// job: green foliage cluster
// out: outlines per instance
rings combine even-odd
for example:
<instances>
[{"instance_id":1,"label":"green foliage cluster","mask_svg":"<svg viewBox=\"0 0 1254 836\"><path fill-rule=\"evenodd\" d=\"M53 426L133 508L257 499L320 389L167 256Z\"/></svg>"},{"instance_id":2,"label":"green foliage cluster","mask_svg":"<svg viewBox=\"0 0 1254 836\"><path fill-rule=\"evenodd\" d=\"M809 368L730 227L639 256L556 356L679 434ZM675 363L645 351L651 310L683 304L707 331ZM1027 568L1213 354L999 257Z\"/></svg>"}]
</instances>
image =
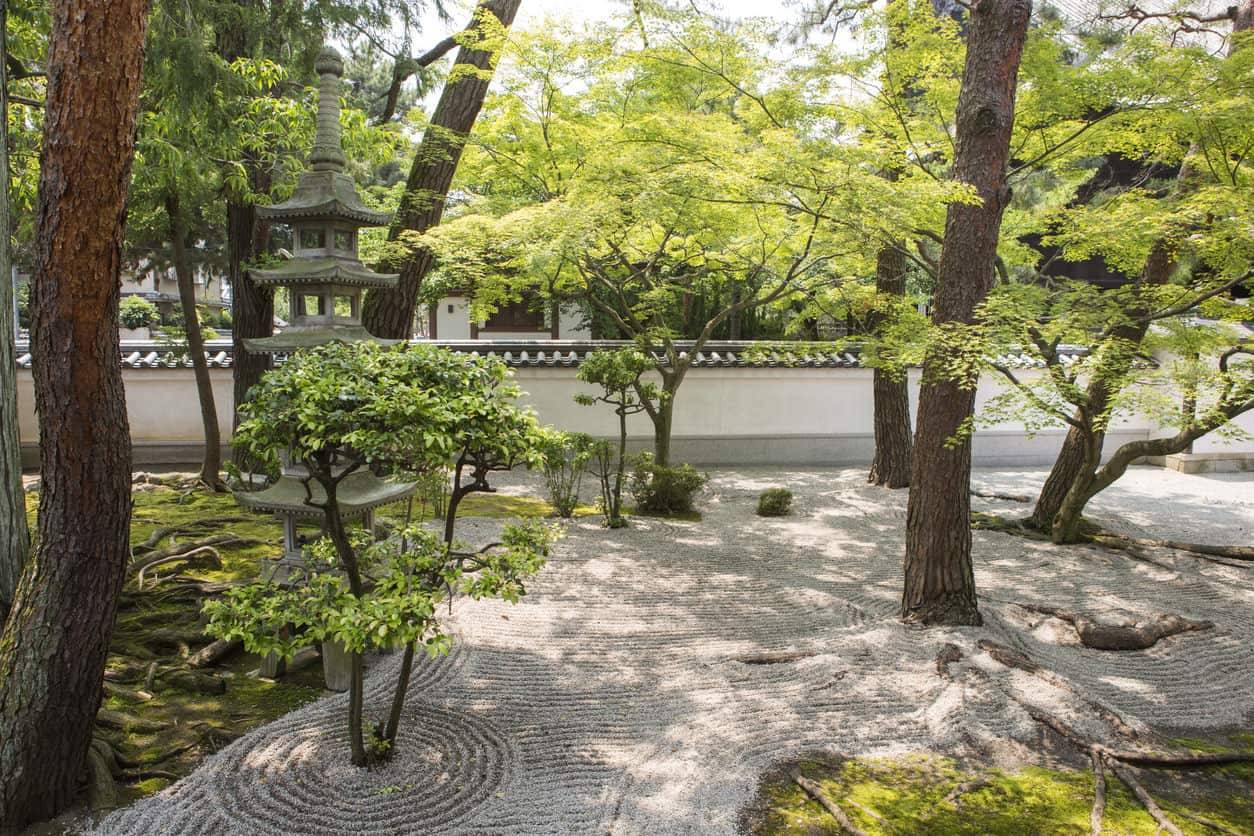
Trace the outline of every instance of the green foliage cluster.
<instances>
[{"instance_id":1,"label":"green foliage cluster","mask_svg":"<svg viewBox=\"0 0 1254 836\"><path fill-rule=\"evenodd\" d=\"M621 445L617 446L607 439L594 439L590 449L589 470L598 480L600 491L597 508L602 513L604 526L611 529L625 528L629 525L623 513L622 496L626 461Z\"/></svg>"},{"instance_id":2,"label":"green foliage cluster","mask_svg":"<svg viewBox=\"0 0 1254 836\"><path fill-rule=\"evenodd\" d=\"M413 666L403 664L390 715L368 748L363 712L361 654L374 649L403 648L410 662L418 646L431 655L447 651L450 639L440 628L436 608L456 595L516 600L525 590L525 579L540 569L557 529L534 522L506 526L500 541L475 550L454 538L458 504L469 492L486 490L490 471L541 462L542 435L533 415L515 404L519 391L498 359L454 353L428 345L385 347L372 343L332 343L297 353L253 388L235 439L255 461L274 462L282 455L306 468L306 503L325 514L327 536L309 548L301 582L280 588L264 582L237 589L207 607L210 632L221 637L241 638L251 650L289 657L304 645L327 640L342 646L353 658L349 727L354 763L361 766L391 750ZM347 530L336 494L345 477L367 468L388 475L440 473L441 493L451 466L454 476L442 537L406 518L397 534L379 543L370 532Z\"/></svg>"},{"instance_id":3,"label":"green foliage cluster","mask_svg":"<svg viewBox=\"0 0 1254 836\"><path fill-rule=\"evenodd\" d=\"M550 430L544 434L542 444L543 460L542 469L549 500L562 518L571 518L577 506L583 477L597 445L597 440L586 434Z\"/></svg>"},{"instance_id":4,"label":"green foliage cluster","mask_svg":"<svg viewBox=\"0 0 1254 836\"><path fill-rule=\"evenodd\" d=\"M689 464L670 466L657 464L650 453L644 453L636 458L631 476L630 486L638 511L665 515L686 514L694 511L694 501L696 494L702 490L709 481L708 475L699 472Z\"/></svg>"},{"instance_id":5,"label":"green foliage cluster","mask_svg":"<svg viewBox=\"0 0 1254 836\"><path fill-rule=\"evenodd\" d=\"M633 348L614 351L598 350L587 355L576 374L579 380L601 388L600 394L577 393L575 397L577 403L588 407L601 403L613 407L619 426L619 437L616 447L607 442L598 442L591 449L590 461L601 486L601 508L607 528L622 528L628 524L622 514L622 496L627 458L628 418L632 415L657 409L657 405L666 402L671 397L654 383L642 379L644 374L653 368L653 363L645 353Z\"/></svg>"},{"instance_id":6,"label":"green foliage cluster","mask_svg":"<svg viewBox=\"0 0 1254 836\"><path fill-rule=\"evenodd\" d=\"M140 296L129 296L121 301L119 309L119 319L122 326L129 329L135 329L147 327L156 323L160 320L160 313L155 304Z\"/></svg>"},{"instance_id":7,"label":"green foliage cluster","mask_svg":"<svg viewBox=\"0 0 1254 836\"><path fill-rule=\"evenodd\" d=\"M515 603L525 590L524 580L542 567L556 532L552 527L536 520L505 526L500 547L482 555L470 552L470 546L456 541L450 549L436 533L419 526L406 527L384 541L376 541L370 532L354 530L350 539L369 592L355 595L341 566L335 545L325 537L309 548L305 581L292 587L260 583L228 590L220 599L205 603L209 632L218 638L243 640L248 651L261 655L275 653L289 660L300 648L329 640L356 654L420 645L431 657L448 652L452 638L440 628L436 609L457 594L475 598L494 597Z\"/></svg>"},{"instance_id":8,"label":"green foliage cluster","mask_svg":"<svg viewBox=\"0 0 1254 836\"><path fill-rule=\"evenodd\" d=\"M756 511L758 516L771 517L785 516L790 513L794 494L787 488L771 488L762 492L759 498Z\"/></svg>"}]
</instances>

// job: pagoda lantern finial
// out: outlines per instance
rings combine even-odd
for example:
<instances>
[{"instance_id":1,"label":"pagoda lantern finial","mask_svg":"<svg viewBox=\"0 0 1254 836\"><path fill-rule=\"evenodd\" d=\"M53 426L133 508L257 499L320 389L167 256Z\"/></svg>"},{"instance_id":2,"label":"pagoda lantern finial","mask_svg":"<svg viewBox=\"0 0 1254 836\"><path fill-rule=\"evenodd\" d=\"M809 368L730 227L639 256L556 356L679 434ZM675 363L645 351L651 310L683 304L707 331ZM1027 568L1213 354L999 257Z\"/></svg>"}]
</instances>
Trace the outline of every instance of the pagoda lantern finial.
<instances>
[{"instance_id":1,"label":"pagoda lantern finial","mask_svg":"<svg viewBox=\"0 0 1254 836\"><path fill-rule=\"evenodd\" d=\"M249 268L248 277L260 287L287 288L289 303L284 331L273 336L244 340L245 348L251 352L280 354L336 340L390 342L373 338L361 324L361 297L366 289L395 288L400 276L375 272L359 260L359 228L388 224L391 214L372 209L364 203L351 176L345 170L347 160L341 144L339 93L344 61L329 45L321 50L314 65L320 77L315 138L309 157L310 170L303 172L291 197L280 203L256 208L259 218L290 228L293 257L274 266Z\"/></svg>"},{"instance_id":2,"label":"pagoda lantern finial","mask_svg":"<svg viewBox=\"0 0 1254 836\"><path fill-rule=\"evenodd\" d=\"M340 85L343 72L343 62L338 52L329 46L325 46L316 58L315 69L319 76L318 107L316 121L316 134L309 160L312 170L342 172L346 163L346 157L342 149L340 118Z\"/></svg>"}]
</instances>

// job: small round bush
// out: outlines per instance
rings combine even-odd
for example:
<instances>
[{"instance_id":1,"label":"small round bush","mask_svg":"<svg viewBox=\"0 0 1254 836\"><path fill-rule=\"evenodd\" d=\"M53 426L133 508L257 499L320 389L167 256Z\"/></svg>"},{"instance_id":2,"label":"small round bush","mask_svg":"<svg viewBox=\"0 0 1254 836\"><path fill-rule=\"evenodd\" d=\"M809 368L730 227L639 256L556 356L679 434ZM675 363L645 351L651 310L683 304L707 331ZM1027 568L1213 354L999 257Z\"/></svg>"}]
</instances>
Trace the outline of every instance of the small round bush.
<instances>
[{"instance_id":1,"label":"small round bush","mask_svg":"<svg viewBox=\"0 0 1254 836\"><path fill-rule=\"evenodd\" d=\"M772 488L765 491L760 495L757 507L758 516L771 517L785 516L790 513L793 497L792 492L785 488Z\"/></svg>"},{"instance_id":2,"label":"small round bush","mask_svg":"<svg viewBox=\"0 0 1254 836\"><path fill-rule=\"evenodd\" d=\"M160 319L159 311L153 303L139 296L128 296L121 301L119 311L119 318L122 326L129 329L136 329L146 327L156 322Z\"/></svg>"},{"instance_id":3,"label":"small round bush","mask_svg":"<svg viewBox=\"0 0 1254 836\"><path fill-rule=\"evenodd\" d=\"M687 464L671 467L656 464L651 454L646 453L639 457L631 477L631 489L639 511L663 515L691 513L694 509L694 497L708 482L709 477Z\"/></svg>"}]
</instances>

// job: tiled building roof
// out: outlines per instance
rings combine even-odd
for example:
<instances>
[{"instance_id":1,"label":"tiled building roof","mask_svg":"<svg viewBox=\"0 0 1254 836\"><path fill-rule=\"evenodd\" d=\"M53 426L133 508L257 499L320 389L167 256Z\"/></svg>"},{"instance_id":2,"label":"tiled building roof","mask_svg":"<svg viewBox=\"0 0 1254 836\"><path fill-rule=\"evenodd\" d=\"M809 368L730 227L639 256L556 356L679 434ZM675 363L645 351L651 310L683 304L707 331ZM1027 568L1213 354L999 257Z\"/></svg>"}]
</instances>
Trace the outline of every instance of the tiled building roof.
<instances>
[{"instance_id":1,"label":"tiled building roof","mask_svg":"<svg viewBox=\"0 0 1254 836\"><path fill-rule=\"evenodd\" d=\"M778 343L730 342L709 342L696 354L692 366L696 368L859 368L857 347L847 347L837 350L805 344L794 346ZM633 344L620 341L433 341L436 345L456 351L498 357L511 367L577 367L592 351L622 348ZM127 342L122 344L120 362L124 368L139 369L191 368L192 362L185 351L164 343L150 342ZM233 348L228 341L208 342L206 354L210 368L230 368L233 364ZM997 358L998 362L1016 368L1030 368L1044 365L1030 354L1014 353ZM28 345L21 341L17 346L18 368L31 368L31 357ZM1062 347L1064 361L1073 362L1086 352L1078 347ZM681 351L692 344L679 343Z\"/></svg>"}]
</instances>

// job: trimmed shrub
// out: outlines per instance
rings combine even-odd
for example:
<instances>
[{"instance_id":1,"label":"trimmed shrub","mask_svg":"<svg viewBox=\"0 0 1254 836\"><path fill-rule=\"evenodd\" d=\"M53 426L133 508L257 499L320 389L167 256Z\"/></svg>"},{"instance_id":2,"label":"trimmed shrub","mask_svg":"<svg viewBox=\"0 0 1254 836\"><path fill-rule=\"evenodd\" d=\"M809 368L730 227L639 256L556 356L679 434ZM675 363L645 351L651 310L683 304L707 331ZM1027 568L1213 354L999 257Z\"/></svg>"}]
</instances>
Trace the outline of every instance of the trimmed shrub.
<instances>
[{"instance_id":1,"label":"trimmed shrub","mask_svg":"<svg viewBox=\"0 0 1254 836\"><path fill-rule=\"evenodd\" d=\"M677 514L693 512L695 495L707 484L709 476L699 472L690 465L667 466L657 465L651 453L644 453L637 458L630 482L630 489L636 501L637 510L657 514Z\"/></svg>"},{"instance_id":2,"label":"trimmed shrub","mask_svg":"<svg viewBox=\"0 0 1254 836\"><path fill-rule=\"evenodd\" d=\"M542 469L549 499L562 518L571 518L577 505L582 479L587 463L592 456L595 440L586 434L555 431L548 431L543 434L541 450L543 455Z\"/></svg>"},{"instance_id":3,"label":"trimmed shrub","mask_svg":"<svg viewBox=\"0 0 1254 836\"><path fill-rule=\"evenodd\" d=\"M128 296L121 301L119 309L119 318L122 326L129 329L143 328L155 323L160 320L160 313L155 305L142 297L136 296Z\"/></svg>"},{"instance_id":4,"label":"trimmed shrub","mask_svg":"<svg viewBox=\"0 0 1254 836\"><path fill-rule=\"evenodd\" d=\"M793 498L792 492L785 488L772 488L765 491L760 495L756 512L758 516L771 517L787 516L790 512Z\"/></svg>"},{"instance_id":5,"label":"trimmed shrub","mask_svg":"<svg viewBox=\"0 0 1254 836\"><path fill-rule=\"evenodd\" d=\"M420 502L431 511L433 519L442 520L446 518L451 491L451 476L449 470L444 467L437 467L417 474L415 478L417 485L417 496Z\"/></svg>"}]
</instances>

